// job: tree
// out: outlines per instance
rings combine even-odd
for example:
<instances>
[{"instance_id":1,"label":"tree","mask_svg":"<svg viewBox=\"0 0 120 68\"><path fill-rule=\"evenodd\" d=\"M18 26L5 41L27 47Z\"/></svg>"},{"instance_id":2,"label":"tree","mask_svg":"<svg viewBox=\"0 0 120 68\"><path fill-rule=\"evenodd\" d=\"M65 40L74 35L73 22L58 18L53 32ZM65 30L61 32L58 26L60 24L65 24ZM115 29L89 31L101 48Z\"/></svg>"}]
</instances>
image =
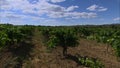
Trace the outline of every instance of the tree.
<instances>
[{"instance_id":1,"label":"tree","mask_svg":"<svg viewBox=\"0 0 120 68\"><path fill-rule=\"evenodd\" d=\"M63 55L66 56L67 55L67 51L68 47L75 47L78 43L78 39L76 35L76 33L73 33L75 32L69 29L59 29L61 30L56 29L51 31L50 31L49 35L50 33L49 38L49 39L47 43L49 48L53 48L58 45L62 46L63 50Z\"/></svg>"}]
</instances>

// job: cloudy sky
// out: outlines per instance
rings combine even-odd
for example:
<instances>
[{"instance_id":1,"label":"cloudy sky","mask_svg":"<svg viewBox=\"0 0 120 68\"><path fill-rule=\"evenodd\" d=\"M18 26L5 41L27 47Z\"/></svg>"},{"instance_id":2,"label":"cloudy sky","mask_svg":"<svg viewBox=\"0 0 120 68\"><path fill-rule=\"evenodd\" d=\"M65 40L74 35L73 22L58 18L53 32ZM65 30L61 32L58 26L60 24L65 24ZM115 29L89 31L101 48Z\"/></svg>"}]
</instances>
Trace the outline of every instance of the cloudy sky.
<instances>
[{"instance_id":1,"label":"cloudy sky","mask_svg":"<svg viewBox=\"0 0 120 68\"><path fill-rule=\"evenodd\" d=\"M9 23L17 25L22 25L26 24L33 25L77 25L94 24L96 25L103 24L120 23L120 10L119 8L120 4L120 0L0 0L0 23Z\"/></svg>"}]
</instances>

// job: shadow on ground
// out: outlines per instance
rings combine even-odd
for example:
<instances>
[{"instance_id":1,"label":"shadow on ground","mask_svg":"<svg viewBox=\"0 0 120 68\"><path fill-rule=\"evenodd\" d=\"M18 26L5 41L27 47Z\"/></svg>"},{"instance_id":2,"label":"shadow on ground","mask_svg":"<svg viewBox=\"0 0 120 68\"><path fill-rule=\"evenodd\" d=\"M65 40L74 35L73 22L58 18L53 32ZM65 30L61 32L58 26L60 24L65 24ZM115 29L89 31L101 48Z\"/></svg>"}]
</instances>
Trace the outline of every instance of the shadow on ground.
<instances>
[{"instance_id":1,"label":"shadow on ground","mask_svg":"<svg viewBox=\"0 0 120 68\"><path fill-rule=\"evenodd\" d=\"M77 56L76 56L69 54L67 54L65 58L66 59L72 60L73 61L77 63L77 66L81 65L81 64L78 59L80 56L81 58L80 54L78 58L78 54Z\"/></svg>"},{"instance_id":2,"label":"shadow on ground","mask_svg":"<svg viewBox=\"0 0 120 68\"><path fill-rule=\"evenodd\" d=\"M32 43L31 45L30 41L29 43L25 42L21 42L23 43L20 43L18 47L10 49L8 50L14 55L12 56L17 58L15 59L16 63L14 67L15 68L21 68L24 61L28 59L29 59L30 55L30 53L34 47ZM9 64L5 66L7 67L6 68L9 66L12 66Z\"/></svg>"},{"instance_id":3,"label":"shadow on ground","mask_svg":"<svg viewBox=\"0 0 120 68\"><path fill-rule=\"evenodd\" d=\"M65 58L66 59L72 60L73 61L77 63L77 66L81 65L85 65L83 64L79 61L79 58L84 58L82 59L86 60L86 58L91 58L95 63L97 60L97 58L94 58L86 56L82 56L78 54L76 54L76 56L69 54L67 54Z\"/></svg>"}]
</instances>

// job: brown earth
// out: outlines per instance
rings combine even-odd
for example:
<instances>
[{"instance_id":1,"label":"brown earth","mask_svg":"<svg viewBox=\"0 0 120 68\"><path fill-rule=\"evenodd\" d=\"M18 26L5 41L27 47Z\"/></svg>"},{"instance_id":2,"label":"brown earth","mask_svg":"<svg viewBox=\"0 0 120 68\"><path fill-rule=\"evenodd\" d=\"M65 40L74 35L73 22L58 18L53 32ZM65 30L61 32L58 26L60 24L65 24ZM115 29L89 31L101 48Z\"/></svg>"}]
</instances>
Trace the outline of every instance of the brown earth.
<instances>
[{"instance_id":1,"label":"brown earth","mask_svg":"<svg viewBox=\"0 0 120 68\"><path fill-rule=\"evenodd\" d=\"M79 55L82 56L86 56L96 58L100 60L105 66L105 68L120 68L120 62L118 62L113 50L110 46L108 53L106 50L107 44L98 43L95 41L83 39L80 39L80 43L79 46L75 47L70 47L68 50L69 57L65 58L66 57L62 56L62 48L59 46L52 50L53 51L48 51L46 47L43 45L41 41L42 41L40 34L37 29L36 31L35 29L34 35L32 39L33 40L29 42L34 44L29 44L27 47L20 47L23 49L21 50L18 49L19 52L11 51L6 50L1 52L0 57L0 68L88 68L86 67L78 64L77 60L76 62L77 57L75 56ZM21 61L18 61L18 57L24 57L26 58L19 60ZM28 47L29 45L31 46L29 47ZM28 48L27 50L25 49ZM20 54L22 55L19 55Z\"/></svg>"}]
</instances>

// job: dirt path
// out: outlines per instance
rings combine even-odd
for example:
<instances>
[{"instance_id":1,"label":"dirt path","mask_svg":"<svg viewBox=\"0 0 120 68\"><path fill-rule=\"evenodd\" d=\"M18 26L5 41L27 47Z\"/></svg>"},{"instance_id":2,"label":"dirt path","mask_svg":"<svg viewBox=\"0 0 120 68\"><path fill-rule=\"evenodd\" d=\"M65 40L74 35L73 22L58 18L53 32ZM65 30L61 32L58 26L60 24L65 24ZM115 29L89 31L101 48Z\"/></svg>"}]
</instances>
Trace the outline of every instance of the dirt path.
<instances>
[{"instance_id":1,"label":"dirt path","mask_svg":"<svg viewBox=\"0 0 120 68\"><path fill-rule=\"evenodd\" d=\"M78 64L71 60L64 59L62 55L62 48L58 47L60 48L55 49L51 52L49 53L46 48L42 43L41 41L41 37L39 32L36 28L35 34L33 38L33 42L35 46L34 50L33 48L33 53L31 53L31 57L32 57L30 60L25 62L23 66L23 68L83 68L83 66L76 67L77 65Z\"/></svg>"}]
</instances>

